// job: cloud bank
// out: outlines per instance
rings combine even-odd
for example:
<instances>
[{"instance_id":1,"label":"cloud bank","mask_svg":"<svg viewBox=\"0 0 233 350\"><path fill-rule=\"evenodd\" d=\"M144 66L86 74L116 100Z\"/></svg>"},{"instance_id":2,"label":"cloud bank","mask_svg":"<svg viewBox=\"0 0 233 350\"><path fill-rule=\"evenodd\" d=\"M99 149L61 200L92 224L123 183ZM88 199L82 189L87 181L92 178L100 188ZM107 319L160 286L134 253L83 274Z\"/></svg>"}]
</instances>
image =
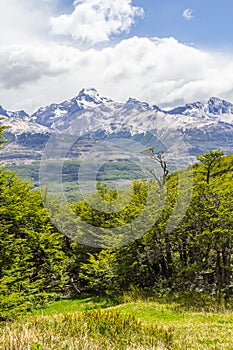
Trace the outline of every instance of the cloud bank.
<instances>
[{"instance_id":1,"label":"cloud bank","mask_svg":"<svg viewBox=\"0 0 233 350\"><path fill-rule=\"evenodd\" d=\"M144 12L141 7L133 6L131 0L76 0L74 3L74 11L70 14L63 14L59 16L50 18L50 23L52 34L65 35L69 35L75 40L91 45L109 41L113 35L117 35L124 32L128 32L134 23L136 18L143 16Z\"/></svg>"},{"instance_id":2,"label":"cloud bank","mask_svg":"<svg viewBox=\"0 0 233 350\"><path fill-rule=\"evenodd\" d=\"M29 112L40 106L72 97L83 87L94 87L102 94L110 97L118 101L125 101L129 96L164 106L171 106L196 100L208 99L212 95L227 98L233 102L233 74L233 57L224 57L215 53L209 53L181 43L173 38L144 38L135 37L124 40L112 47L105 48L101 50L91 49L85 51L66 45L54 44L49 46L13 46L1 48L0 53L0 101L4 100L8 94L8 108L26 108Z\"/></svg>"},{"instance_id":3,"label":"cloud bank","mask_svg":"<svg viewBox=\"0 0 233 350\"><path fill-rule=\"evenodd\" d=\"M70 8L70 14L63 14L69 10L65 8L54 9L63 0L44 0L40 2L36 0L9 0L0 2L0 11L2 15L0 25L0 104L9 110L22 109L32 112L38 107L70 98L76 95L82 87L94 87L103 95L108 96L117 101L126 101L128 97L132 97L165 107L206 99L213 95L233 101L233 56L229 54L222 54L206 51L181 43L172 37L166 38L131 37L114 44L108 41L114 36L130 29L138 17L144 13L141 8L132 5L132 1L126 0L81 0L74 2L74 7ZM60 38L51 34L51 28L61 34L66 34L74 37L75 41ZM92 48L81 49L78 44L87 41ZM94 45L103 41L108 42L108 47L103 47ZM63 21L60 29L57 23ZM76 18L79 23L76 28ZM90 27L93 23L95 30Z\"/></svg>"}]
</instances>

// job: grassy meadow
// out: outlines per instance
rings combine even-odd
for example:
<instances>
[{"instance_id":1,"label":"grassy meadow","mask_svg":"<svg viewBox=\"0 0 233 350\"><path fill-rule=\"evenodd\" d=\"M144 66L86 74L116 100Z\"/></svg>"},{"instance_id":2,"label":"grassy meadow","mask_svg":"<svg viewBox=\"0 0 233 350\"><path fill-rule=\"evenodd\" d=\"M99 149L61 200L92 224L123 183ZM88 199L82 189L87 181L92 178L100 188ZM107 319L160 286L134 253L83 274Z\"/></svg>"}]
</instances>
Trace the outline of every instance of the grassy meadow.
<instances>
[{"instance_id":1,"label":"grassy meadow","mask_svg":"<svg viewBox=\"0 0 233 350\"><path fill-rule=\"evenodd\" d=\"M125 349L142 349L146 350L159 349L225 349L233 349L233 311L232 306L220 300L199 294L185 295L174 295L167 297L143 296L127 293L117 301L106 298L89 297L77 299L70 299L57 301L44 308L36 310L33 314L29 314L14 321L2 323L0 333L0 350L83 350L92 349L96 350Z\"/></svg>"}]
</instances>

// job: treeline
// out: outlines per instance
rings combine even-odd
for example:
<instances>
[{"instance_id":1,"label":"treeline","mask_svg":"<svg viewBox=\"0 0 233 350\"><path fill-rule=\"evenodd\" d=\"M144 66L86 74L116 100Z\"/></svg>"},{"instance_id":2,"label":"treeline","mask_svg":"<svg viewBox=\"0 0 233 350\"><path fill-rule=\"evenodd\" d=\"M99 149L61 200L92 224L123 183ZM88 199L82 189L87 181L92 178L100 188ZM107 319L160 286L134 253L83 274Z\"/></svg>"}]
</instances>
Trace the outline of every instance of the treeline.
<instances>
[{"instance_id":1,"label":"treeline","mask_svg":"<svg viewBox=\"0 0 233 350\"><path fill-rule=\"evenodd\" d=\"M123 237L104 235L96 238L93 229L93 239L102 239L103 243L110 237L117 247L109 249L85 249L85 256L74 254L73 267L72 272L82 290L86 290L92 293L119 293L123 290L135 287L142 289L172 290L176 291L187 290L197 290L215 294L219 293L227 297L231 294L232 282L232 267L233 201L232 197L233 183L233 156L223 157L223 152L219 150L210 152L198 157L200 163L190 167L186 170L169 175L165 172L164 178L152 180L148 183L144 181L135 181L132 186L133 192L132 200L119 212L102 213L95 209L84 201L80 201L72 206L79 217L94 226L109 227L113 228L119 225L125 225L136 220L147 205L149 211L143 219L150 222L149 229L144 232L145 224L140 227L140 221L133 229L131 241L124 245L118 243L124 242L125 234L123 230ZM99 185L99 191L106 201L112 202L117 196L116 190L108 190L103 185ZM153 194L152 202L148 203L149 192ZM83 250L76 246L77 252ZM130 232L126 239L130 240ZM161 186L162 180L167 181ZM127 197L127 191L123 194Z\"/></svg>"},{"instance_id":2,"label":"treeline","mask_svg":"<svg viewBox=\"0 0 233 350\"><path fill-rule=\"evenodd\" d=\"M137 180L133 182L131 188L123 191L108 188L103 184L98 184L96 193L91 196L88 201L83 200L69 204L80 223L89 223L89 232L74 232L72 239L61 233L51 221L48 212L44 206L44 198L47 194L31 188L29 184L4 167L0 168L0 299L1 319L14 316L59 296L73 296L83 293L116 295L132 288L163 291L199 290L211 294L220 294L227 297L231 294L233 263L232 259L233 209L233 156L223 156L223 152L218 150L199 156L199 162L185 170L170 174L164 172L164 178L155 177L149 181ZM101 210L100 198L105 204L112 205L112 210ZM116 200L120 204L121 210L113 210ZM103 234L97 234L96 228L106 229L109 235L103 229ZM89 239L85 245L83 240L78 238L85 236ZM65 214L57 210L57 216ZM81 225L80 231L86 227Z\"/></svg>"}]
</instances>

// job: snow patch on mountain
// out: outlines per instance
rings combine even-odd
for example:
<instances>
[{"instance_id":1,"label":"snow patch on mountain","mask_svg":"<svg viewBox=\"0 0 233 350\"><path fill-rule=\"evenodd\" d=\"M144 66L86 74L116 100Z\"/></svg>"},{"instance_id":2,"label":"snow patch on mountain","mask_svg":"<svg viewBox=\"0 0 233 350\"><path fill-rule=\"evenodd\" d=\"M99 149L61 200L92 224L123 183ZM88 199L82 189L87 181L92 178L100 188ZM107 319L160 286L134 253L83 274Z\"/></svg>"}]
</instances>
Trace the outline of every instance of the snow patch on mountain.
<instances>
[{"instance_id":1,"label":"snow patch on mountain","mask_svg":"<svg viewBox=\"0 0 233 350\"><path fill-rule=\"evenodd\" d=\"M44 126L19 118L12 117L10 118L4 118L4 119L0 121L0 125L6 126L10 128L6 130L9 132L15 135L19 135L23 133L38 134L51 134L52 130Z\"/></svg>"},{"instance_id":2,"label":"snow patch on mountain","mask_svg":"<svg viewBox=\"0 0 233 350\"><path fill-rule=\"evenodd\" d=\"M233 123L233 104L215 97L211 97L206 103L196 102L189 104L184 105L186 106L177 107L171 110L166 112L167 114L172 115L183 115L191 117L193 119L200 119L204 119L208 122L210 120L214 120L217 122Z\"/></svg>"},{"instance_id":3,"label":"snow patch on mountain","mask_svg":"<svg viewBox=\"0 0 233 350\"><path fill-rule=\"evenodd\" d=\"M16 118L14 117L19 118L29 118L29 115L24 111L23 110L17 111L11 112L13 111L8 111L1 106L0 107L0 119L1 117Z\"/></svg>"},{"instance_id":4,"label":"snow patch on mountain","mask_svg":"<svg viewBox=\"0 0 233 350\"><path fill-rule=\"evenodd\" d=\"M60 103L54 103L48 106L39 108L30 118L24 111L13 112L9 112L0 106L0 113L4 118L4 125L11 125L11 131L17 134L23 131L34 133L46 133L56 130L60 132L70 133L78 136L100 130L110 133L118 133L123 130L127 130L132 134L138 133L144 131L188 130L193 129L201 129L205 127L219 127L220 123L224 123L225 127L233 125L233 105L227 101L212 97L206 103L196 102L174 108L168 111L161 110L157 105L150 106L147 102L143 102L131 97L124 103L116 102L109 98L100 96L96 89L83 89L73 98L64 101Z\"/></svg>"},{"instance_id":5,"label":"snow patch on mountain","mask_svg":"<svg viewBox=\"0 0 233 350\"><path fill-rule=\"evenodd\" d=\"M31 120L45 126L47 126L53 129L74 134L79 135L96 130L104 130L108 133L118 133L120 129L129 130L131 134L137 133L139 129L147 131L158 130L173 130L200 129L206 126L208 127L215 126L220 122L229 123L233 123L233 105L226 101L212 97L206 103L198 102L187 104L185 106L177 107L169 111L162 110L156 105L151 106L146 102L142 102L134 98L130 98L124 103L119 103L105 97L101 97L95 89L82 89L76 97L58 104L53 104L45 108L40 108L31 118Z\"/></svg>"},{"instance_id":6,"label":"snow patch on mountain","mask_svg":"<svg viewBox=\"0 0 233 350\"><path fill-rule=\"evenodd\" d=\"M145 111L151 109L148 103L146 102L142 102L138 100L133 98L129 98L126 103L125 106L126 108L133 109L140 112Z\"/></svg>"},{"instance_id":7,"label":"snow patch on mountain","mask_svg":"<svg viewBox=\"0 0 233 350\"><path fill-rule=\"evenodd\" d=\"M89 108L95 108L97 104L98 105L101 104L106 104L111 103L114 101L106 97L101 97L97 90L93 88L87 89L83 88L79 93L76 99L78 105L84 109Z\"/></svg>"}]
</instances>

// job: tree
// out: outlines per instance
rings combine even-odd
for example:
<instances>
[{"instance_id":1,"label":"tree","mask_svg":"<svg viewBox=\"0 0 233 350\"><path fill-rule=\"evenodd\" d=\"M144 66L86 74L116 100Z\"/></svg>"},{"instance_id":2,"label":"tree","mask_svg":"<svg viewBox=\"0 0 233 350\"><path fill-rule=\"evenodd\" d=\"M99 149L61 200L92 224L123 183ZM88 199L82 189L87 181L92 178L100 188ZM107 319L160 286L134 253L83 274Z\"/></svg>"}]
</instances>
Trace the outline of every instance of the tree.
<instances>
[{"instance_id":1,"label":"tree","mask_svg":"<svg viewBox=\"0 0 233 350\"><path fill-rule=\"evenodd\" d=\"M0 287L0 307L2 317L8 317L24 310L30 309L37 304L49 298L58 291L62 291L63 287L67 280L66 267L67 263L67 259L63 251L63 235L58 232L51 224L45 208L44 208L39 191L32 190L31 185L27 182L22 181L18 176L4 168L0 170Z\"/></svg>"},{"instance_id":2,"label":"tree","mask_svg":"<svg viewBox=\"0 0 233 350\"><path fill-rule=\"evenodd\" d=\"M211 172L219 159L221 158L224 153L224 151L220 149L213 151L209 151L208 153L204 153L201 155L197 155L196 157L204 166L204 167L206 174L206 180L207 184L209 184L210 176Z\"/></svg>"},{"instance_id":3,"label":"tree","mask_svg":"<svg viewBox=\"0 0 233 350\"><path fill-rule=\"evenodd\" d=\"M172 288L176 290L197 290L212 293L223 293L229 296L233 283L233 214L233 201L231 196L233 189L233 177L232 173L233 155L225 157L219 162L222 153L221 149L219 152L213 151L200 157L204 163L191 166L187 169L170 175L166 180L166 192L159 190L158 180L136 181L132 184L133 194L130 201L127 200L129 194L127 190L121 192L122 204L127 203L120 212L107 212L95 210L84 201L80 201L74 205L78 216L83 220L99 227L116 227L133 222L146 207L148 214L143 219L153 224L144 227L144 222L139 220L136 230L144 233L138 236L132 231L133 239L120 246L112 245L111 249L101 249L77 247L77 256L73 270L73 275L80 279L81 287L93 293L118 293L131 287L152 289L158 287ZM98 191L103 200L109 203L119 197L119 193L99 184ZM101 209L98 196L93 195L94 205ZM116 237L109 237L113 242L117 242ZM188 207L186 201L187 195L190 201ZM153 192L152 201L148 200ZM191 186L189 179L192 175L192 181ZM148 229L141 231L141 226ZM206 177L209 170L207 186ZM179 184L182 176L182 186ZM203 167L205 176L203 179Z\"/></svg>"},{"instance_id":4,"label":"tree","mask_svg":"<svg viewBox=\"0 0 233 350\"><path fill-rule=\"evenodd\" d=\"M162 170L162 175L158 176L155 170L156 169L147 169L153 176L158 183L161 191L163 188L168 178L169 172L168 170L166 161L163 158L163 153L161 152L155 152L155 147L152 146L147 148L142 152L145 154L149 155L151 159L158 163L159 163L160 166Z\"/></svg>"}]
</instances>

